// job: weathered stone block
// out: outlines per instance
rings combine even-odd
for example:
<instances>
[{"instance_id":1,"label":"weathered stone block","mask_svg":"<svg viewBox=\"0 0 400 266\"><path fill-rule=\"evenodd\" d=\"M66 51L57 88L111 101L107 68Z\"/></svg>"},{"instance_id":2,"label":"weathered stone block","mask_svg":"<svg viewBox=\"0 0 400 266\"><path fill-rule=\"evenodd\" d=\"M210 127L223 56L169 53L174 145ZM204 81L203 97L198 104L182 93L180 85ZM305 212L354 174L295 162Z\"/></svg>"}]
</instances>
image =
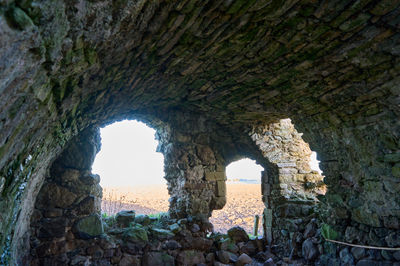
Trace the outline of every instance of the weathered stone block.
<instances>
[{"instance_id":1,"label":"weathered stone block","mask_svg":"<svg viewBox=\"0 0 400 266\"><path fill-rule=\"evenodd\" d=\"M389 247L399 247L400 245L400 232L393 232L384 238Z\"/></svg>"},{"instance_id":2,"label":"weathered stone block","mask_svg":"<svg viewBox=\"0 0 400 266\"><path fill-rule=\"evenodd\" d=\"M384 161L387 162L393 163L398 162L400 162L400 153L394 153L392 154L386 154L384 157Z\"/></svg>"},{"instance_id":3,"label":"weathered stone block","mask_svg":"<svg viewBox=\"0 0 400 266\"><path fill-rule=\"evenodd\" d=\"M294 162L283 162L281 163L277 163L277 166L281 168L294 167L296 167L296 163Z\"/></svg>"},{"instance_id":4,"label":"weathered stone block","mask_svg":"<svg viewBox=\"0 0 400 266\"><path fill-rule=\"evenodd\" d=\"M264 220L265 226L270 227L272 227L272 209L265 208L264 211Z\"/></svg>"},{"instance_id":5,"label":"weathered stone block","mask_svg":"<svg viewBox=\"0 0 400 266\"><path fill-rule=\"evenodd\" d=\"M182 230L182 228L176 223L172 224L169 226L169 228L170 230L175 234Z\"/></svg>"},{"instance_id":6,"label":"weathered stone block","mask_svg":"<svg viewBox=\"0 0 400 266\"><path fill-rule=\"evenodd\" d=\"M51 207L66 208L72 205L77 198L77 195L65 188L57 185L53 183L47 183L47 184L43 186L37 200L37 206L40 208L46 208Z\"/></svg>"},{"instance_id":7,"label":"weathered stone block","mask_svg":"<svg viewBox=\"0 0 400 266\"><path fill-rule=\"evenodd\" d=\"M252 263L252 259L246 254L245 253L241 254L238 258L237 263L236 261L235 266L244 266L244 265Z\"/></svg>"},{"instance_id":8,"label":"weathered stone block","mask_svg":"<svg viewBox=\"0 0 400 266\"><path fill-rule=\"evenodd\" d=\"M87 215L95 213L100 213L101 209L101 199L97 197L92 196L88 196L79 203L79 208L78 206L79 212L79 214L83 215Z\"/></svg>"},{"instance_id":9,"label":"weathered stone block","mask_svg":"<svg viewBox=\"0 0 400 266\"><path fill-rule=\"evenodd\" d=\"M135 242L140 241L148 241L148 236L147 231L143 228L138 226L134 226L129 228L123 229L123 235L125 239L131 241Z\"/></svg>"},{"instance_id":10,"label":"weathered stone block","mask_svg":"<svg viewBox=\"0 0 400 266\"><path fill-rule=\"evenodd\" d=\"M295 177L294 181L300 182L304 182L307 178L308 181L308 175L302 174L296 174Z\"/></svg>"},{"instance_id":11,"label":"weathered stone block","mask_svg":"<svg viewBox=\"0 0 400 266\"><path fill-rule=\"evenodd\" d=\"M225 206L226 202L226 197L224 196L220 197L215 197L214 200L215 204L214 209L221 209Z\"/></svg>"},{"instance_id":12,"label":"weathered stone block","mask_svg":"<svg viewBox=\"0 0 400 266\"><path fill-rule=\"evenodd\" d=\"M205 177L207 181L222 181L226 179L225 171L224 173L223 171L219 172L215 171L217 172L207 172L205 173Z\"/></svg>"},{"instance_id":13,"label":"weathered stone block","mask_svg":"<svg viewBox=\"0 0 400 266\"><path fill-rule=\"evenodd\" d=\"M262 189L262 195L265 196L269 196L271 193L271 188L270 184L266 183L262 183L261 185Z\"/></svg>"},{"instance_id":14,"label":"weathered stone block","mask_svg":"<svg viewBox=\"0 0 400 266\"><path fill-rule=\"evenodd\" d=\"M198 145L196 148L197 148L197 154L202 162L204 163L202 164L210 165L215 164L216 161L215 156L213 150L210 148L211 147Z\"/></svg>"},{"instance_id":15,"label":"weathered stone block","mask_svg":"<svg viewBox=\"0 0 400 266\"><path fill-rule=\"evenodd\" d=\"M157 239L169 239L173 237L174 237L175 234L172 231L160 228L151 228L151 232L153 236Z\"/></svg>"},{"instance_id":16,"label":"weathered stone block","mask_svg":"<svg viewBox=\"0 0 400 266\"><path fill-rule=\"evenodd\" d=\"M86 239L97 237L103 234L103 224L99 215L92 215L83 218L77 221L74 227L74 230L76 234L79 238Z\"/></svg>"},{"instance_id":17,"label":"weathered stone block","mask_svg":"<svg viewBox=\"0 0 400 266\"><path fill-rule=\"evenodd\" d=\"M225 181L217 181L217 195L218 197L222 197L226 195L226 185Z\"/></svg>"},{"instance_id":18,"label":"weathered stone block","mask_svg":"<svg viewBox=\"0 0 400 266\"><path fill-rule=\"evenodd\" d=\"M280 168L279 171L280 174L284 174L289 175L287 174L294 175L298 173L298 169L294 168L286 167L282 168Z\"/></svg>"},{"instance_id":19,"label":"weathered stone block","mask_svg":"<svg viewBox=\"0 0 400 266\"><path fill-rule=\"evenodd\" d=\"M307 240L303 242L302 247L302 254L304 258L308 261L311 261L317 258L319 252L316 245L313 243L311 239L307 239Z\"/></svg>"},{"instance_id":20,"label":"weathered stone block","mask_svg":"<svg viewBox=\"0 0 400 266\"><path fill-rule=\"evenodd\" d=\"M250 239L249 238L245 230L242 228L238 226L232 227L234 228L229 229L227 233L230 239L232 239L235 243L242 242L246 242Z\"/></svg>"},{"instance_id":21,"label":"weathered stone block","mask_svg":"<svg viewBox=\"0 0 400 266\"><path fill-rule=\"evenodd\" d=\"M358 208L352 211L352 219L353 219L358 222L364 224L376 227L380 227L381 225L381 223L377 214L375 213L371 213L371 212L366 210L363 208Z\"/></svg>"},{"instance_id":22,"label":"weathered stone block","mask_svg":"<svg viewBox=\"0 0 400 266\"><path fill-rule=\"evenodd\" d=\"M120 227L129 227L129 225L135 221L135 211L131 210L129 211L122 211L116 214L115 218L117 222Z\"/></svg>"},{"instance_id":23,"label":"weathered stone block","mask_svg":"<svg viewBox=\"0 0 400 266\"><path fill-rule=\"evenodd\" d=\"M124 254L118 265L121 266L139 266L141 265L141 261L139 257L137 256L130 255L128 254Z\"/></svg>"},{"instance_id":24,"label":"weathered stone block","mask_svg":"<svg viewBox=\"0 0 400 266\"><path fill-rule=\"evenodd\" d=\"M68 222L66 218L64 217L58 217L60 218L43 219L41 222L41 226L39 232L38 237L43 239L48 238L59 238L64 236L66 231L67 222Z\"/></svg>"},{"instance_id":25,"label":"weathered stone block","mask_svg":"<svg viewBox=\"0 0 400 266\"><path fill-rule=\"evenodd\" d=\"M171 256L165 253L159 252L149 252L145 254L144 255L142 259L142 265L157 265L174 266L175 264L174 258Z\"/></svg>"},{"instance_id":26,"label":"weathered stone block","mask_svg":"<svg viewBox=\"0 0 400 266\"><path fill-rule=\"evenodd\" d=\"M196 265L201 263L205 263L205 259L203 253L204 252L193 250L186 250L181 252L180 252L177 258L178 265ZM161 265L163 264L158 264Z\"/></svg>"},{"instance_id":27,"label":"weathered stone block","mask_svg":"<svg viewBox=\"0 0 400 266\"><path fill-rule=\"evenodd\" d=\"M145 226L149 225L151 221L149 216L148 215L140 214L138 215L136 215L134 221L136 223L138 223L144 226Z\"/></svg>"}]
</instances>

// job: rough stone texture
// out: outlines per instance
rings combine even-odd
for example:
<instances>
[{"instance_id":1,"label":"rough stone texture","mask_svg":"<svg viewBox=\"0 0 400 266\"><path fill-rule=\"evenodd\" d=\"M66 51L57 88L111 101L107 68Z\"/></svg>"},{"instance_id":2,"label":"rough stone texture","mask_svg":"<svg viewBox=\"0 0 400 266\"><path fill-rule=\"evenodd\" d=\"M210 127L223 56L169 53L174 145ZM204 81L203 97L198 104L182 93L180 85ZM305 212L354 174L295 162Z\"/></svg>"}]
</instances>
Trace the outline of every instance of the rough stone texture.
<instances>
[{"instance_id":1,"label":"rough stone texture","mask_svg":"<svg viewBox=\"0 0 400 266\"><path fill-rule=\"evenodd\" d=\"M101 219L98 215L93 215L82 218L75 223L74 229L78 237L85 239L97 237L101 236L103 233L103 225Z\"/></svg>"},{"instance_id":2,"label":"rough stone texture","mask_svg":"<svg viewBox=\"0 0 400 266\"><path fill-rule=\"evenodd\" d=\"M131 223L135 221L135 211L122 211L118 213L117 213L115 217L116 221L120 226L124 227L128 227Z\"/></svg>"},{"instance_id":3,"label":"rough stone texture","mask_svg":"<svg viewBox=\"0 0 400 266\"><path fill-rule=\"evenodd\" d=\"M0 152L0 239L1 263L17 264L28 254L30 217L34 217L36 197L44 182L71 190L71 186L54 180L47 182L50 168L74 136L84 134L84 129L106 124L121 118L141 119L157 129L166 162L172 213L177 216L196 215L208 216L212 209L221 208L225 201L221 172L226 164L245 155L255 159L265 167L264 180L271 180L271 193L281 193L278 170L261 152L249 135L255 130L289 117L312 149L318 153L328 193L320 199L318 217L331 226L343 237L349 226L361 232L360 243L385 245L393 243L393 235L399 228L399 174L400 124L399 93L400 51L399 44L399 1L199 1L132 1L18 1L0 1ZM92 157L86 153L73 168L88 177L83 171ZM275 206L268 202L265 217L276 215ZM99 197L99 190L70 192ZM60 165L60 172L49 176L60 177L68 165ZM289 213L282 214L296 216L293 206L288 206ZM77 255L76 264L86 260ZM91 183L95 178L78 178ZM302 216L312 209L302 208ZM277 220L267 220L271 228Z\"/></svg>"},{"instance_id":4,"label":"rough stone texture","mask_svg":"<svg viewBox=\"0 0 400 266\"><path fill-rule=\"evenodd\" d=\"M38 195L35 206L35 214L31 219L31 237L30 242L34 256L41 257L45 257L54 256L64 250L66 252L72 251L82 244L74 239L89 239L99 237L103 234L103 223L100 217L100 205L102 194L102 190L99 184L99 177L90 173L91 166L93 162L95 155L100 148L99 130L86 129L84 133L74 139L66 148L59 157L53 164ZM74 154L78 158L82 158L85 153L91 160L85 159L84 162L72 159ZM78 257L73 260L77 263L81 260ZM93 255L96 251L92 250Z\"/></svg>"},{"instance_id":5,"label":"rough stone texture","mask_svg":"<svg viewBox=\"0 0 400 266\"><path fill-rule=\"evenodd\" d=\"M238 226L236 226L228 230L228 236L235 242L246 242L250 239L249 238L245 230L242 228Z\"/></svg>"},{"instance_id":6,"label":"rough stone texture","mask_svg":"<svg viewBox=\"0 0 400 266\"><path fill-rule=\"evenodd\" d=\"M264 212L264 233L267 239L274 240L280 243L289 243L294 241L289 232L295 232L302 231L304 227L310 220L310 214L315 212L314 208L318 201L317 196L325 194L326 187L323 181L323 177L317 172L311 170L310 165L310 161L311 151L308 144L301 138L302 134L297 132L290 119L284 119L276 123L256 128L250 133L253 140L262 152L263 156L267 158L272 163L276 165L278 169L278 175L273 175L263 172L261 190L266 208ZM289 257L291 248L288 244L285 248Z\"/></svg>"}]
</instances>

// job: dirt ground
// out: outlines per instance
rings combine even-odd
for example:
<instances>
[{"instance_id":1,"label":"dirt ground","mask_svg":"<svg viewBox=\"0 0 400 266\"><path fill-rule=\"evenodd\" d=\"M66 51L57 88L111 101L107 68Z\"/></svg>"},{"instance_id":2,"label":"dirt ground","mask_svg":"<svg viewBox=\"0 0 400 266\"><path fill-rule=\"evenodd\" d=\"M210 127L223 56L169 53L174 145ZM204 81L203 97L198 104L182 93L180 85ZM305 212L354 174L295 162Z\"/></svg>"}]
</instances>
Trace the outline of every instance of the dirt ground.
<instances>
[{"instance_id":1,"label":"dirt ground","mask_svg":"<svg viewBox=\"0 0 400 266\"><path fill-rule=\"evenodd\" d=\"M261 216L264 206L261 200L261 193L260 184L231 183L227 181L227 203L223 209L214 211L210 220L214 226L214 230L220 232L226 232L227 229L237 225L242 227L249 233L253 233L254 221L254 215L260 215L260 223L259 227L261 227ZM168 211L169 203L168 201L169 197L167 190L166 185L152 185L150 186L103 188L103 198L102 207L103 211L110 215L122 210L134 209L136 213L151 214ZM259 229L259 235L263 231Z\"/></svg>"}]
</instances>

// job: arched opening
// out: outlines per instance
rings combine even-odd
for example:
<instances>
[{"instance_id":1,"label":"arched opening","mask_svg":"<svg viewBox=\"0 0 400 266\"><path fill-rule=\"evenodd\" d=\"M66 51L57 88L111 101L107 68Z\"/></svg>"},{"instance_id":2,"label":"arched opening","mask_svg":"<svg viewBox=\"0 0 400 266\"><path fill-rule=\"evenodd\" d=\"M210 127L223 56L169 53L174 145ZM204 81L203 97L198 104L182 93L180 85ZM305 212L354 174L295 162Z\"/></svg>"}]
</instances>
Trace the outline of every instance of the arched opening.
<instances>
[{"instance_id":1,"label":"arched opening","mask_svg":"<svg viewBox=\"0 0 400 266\"><path fill-rule=\"evenodd\" d=\"M262 200L260 185L261 183L261 173L264 169L253 160L247 158L233 162L226 167L226 174L227 178L226 183L227 190L226 199L226 204L222 209L213 211L210 221L214 226L214 231L225 233L226 231L234 226L241 226L248 234L255 235L254 226L255 215L259 216L257 235L262 235L261 217L265 206Z\"/></svg>"},{"instance_id":2,"label":"arched opening","mask_svg":"<svg viewBox=\"0 0 400 266\"><path fill-rule=\"evenodd\" d=\"M155 138L156 131L145 124L134 120L124 120L104 127L100 129L101 139L101 150L97 155L93 164L92 172L100 176L100 184L103 189L102 206L102 212L104 216L114 215L119 212L125 210L134 210L138 213L145 214L152 214L168 211L168 194L166 182L164 178L164 156L160 153L156 152L158 142Z\"/></svg>"},{"instance_id":3,"label":"arched opening","mask_svg":"<svg viewBox=\"0 0 400 266\"><path fill-rule=\"evenodd\" d=\"M317 157L317 153L314 151L312 151L310 158L310 166L311 170L318 172L321 176L322 172L322 170L320 168L319 162L320 164L320 162Z\"/></svg>"}]
</instances>

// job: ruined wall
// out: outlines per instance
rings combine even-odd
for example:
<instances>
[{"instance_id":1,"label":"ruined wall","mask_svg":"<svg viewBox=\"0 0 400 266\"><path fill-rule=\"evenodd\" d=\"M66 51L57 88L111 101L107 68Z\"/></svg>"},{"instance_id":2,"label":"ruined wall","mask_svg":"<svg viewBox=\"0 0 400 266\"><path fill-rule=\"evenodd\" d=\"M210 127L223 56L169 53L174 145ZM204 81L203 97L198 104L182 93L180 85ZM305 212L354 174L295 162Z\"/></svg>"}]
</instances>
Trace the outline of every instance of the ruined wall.
<instances>
[{"instance_id":1,"label":"ruined wall","mask_svg":"<svg viewBox=\"0 0 400 266\"><path fill-rule=\"evenodd\" d=\"M376 107L375 104L382 104L378 95L382 95L385 85L376 87L375 91L360 97L367 99L363 111L347 110L346 112L352 113L351 119L342 115L338 115L323 113L313 118L318 121L318 126L309 126L313 123L308 119L295 123L306 133L304 137L318 153L321 162L320 166L325 176L324 180L328 188L325 197L321 197L320 218L339 233L338 239L346 242L384 247L399 247L399 199L399 181L396 169L399 158L398 154L400 146L400 127L398 117L400 111L395 108ZM369 259L368 263L373 263L393 257L393 252L381 251L370 251L361 249L362 256ZM339 255L339 251L346 248L337 249L328 246L325 250L329 255L325 258L328 263L333 263ZM387 99L395 101L396 97L392 94L386 94ZM331 145L326 145L327 141ZM339 97L343 100L343 96Z\"/></svg>"},{"instance_id":2,"label":"ruined wall","mask_svg":"<svg viewBox=\"0 0 400 266\"><path fill-rule=\"evenodd\" d=\"M224 161L220 154L212 148L210 141L210 136L214 128L211 123L207 123L203 118L195 117L191 117L181 114L175 117L180 123L173 123L169 132L157 132L158 137L160 142L158 151L164 154L165 161L164 165L165 177L168 182L168 189L170 196L170 212L173 217L183 218L189 216L202 216L205 220L211 215L211 211L222 207L225 203L225 192L226 194L225 182Z\"/></svg>"},{"instance_id":3,"label":"ruined wall","mask_svg":"<svg viewBox=\"0 0 400 266\"><path fill-rule=\"evenodd\" d=\"M264 233L269 242L280 245L286 255L295 256L299 254L293 254L293 250L298 249L296 245L303 243L303 238L296 243L297 232L303 232L314 216L318 202L317 196L325 193L325 185L323 182L323 177L317 172L311 170L309 165L310 161L311 151L308 144L301 138L302 134L297 132L290 119L284 119L276 123L256 128L250 133L252 139L260 149L264 157L277 166L278 173L273 179L263 172L261 181L263 200L265 204L266 208L264 212Z\"/></svg>"},{"instance_id":4,"label":"ruined wall","mask_svg":"<svg viewBox=\"0 0 400 266\"><path fill-rule=\"evenodd\" d=\"M219 125L218 130L242 136L254 125L266 125L290 116L305 139L319 155L328 190L324 202L324 221L340 232L340 237L356 242L399 245L391 240L397 237L399 212L399 102L400 55L399 50L400 6L396 1L248 1L24 1L0 1L0 93L0 185L1 189L0 212L0 247L2 259L17 256L26 241L25 234L37 192L50 165L71 138L87 127L139 114L160 116L176 109L200 115ZM238 154L246 154L246 149L239 148ZM231 160L220 146L219 152ZM231 138L234 143L240 143L241 139Z\"/></svg>"},{"instance_id":5,"label":"ruined wall","mask_svg":"<svg viewBox=\"0 0 400 266\"><path fill-rule=\"evenodd\" d=\"M279 180L280 192L282 196L289 199L310 200L316 200L316 195L324 193L324 187L323 178L317 171L312 171L310 167L311 155L311 151L308 144L302 139L302 133L298 133L290 119L284 119L276 123L270 124L266 126L255 129L251 136L266 158L271 162L277 165L279 172Z\"/></svg>"},{"instance_id":6,"label":"ruined wall","mask_svg":"<svg viewBox=\"0 0 400 266\"><path fill-rule=\"evenodd\" d=\"M22 265L39 265L56 263L61 264L69 262L67 254L81 247L90 246L83 240L101 236L103 232L103 223L100 216L101 208L102 189L99 184L100 177L91 173L91 167L95 157L100 148L100 137L99 130L87 129L77 137L72 140L67 147L52 165L41 188L35 201L35 208L30 220L30 253L26 254L21 251L20 256L24 253L25 257L19 257L16 263Z\"/></svg>"}]
</instances>

